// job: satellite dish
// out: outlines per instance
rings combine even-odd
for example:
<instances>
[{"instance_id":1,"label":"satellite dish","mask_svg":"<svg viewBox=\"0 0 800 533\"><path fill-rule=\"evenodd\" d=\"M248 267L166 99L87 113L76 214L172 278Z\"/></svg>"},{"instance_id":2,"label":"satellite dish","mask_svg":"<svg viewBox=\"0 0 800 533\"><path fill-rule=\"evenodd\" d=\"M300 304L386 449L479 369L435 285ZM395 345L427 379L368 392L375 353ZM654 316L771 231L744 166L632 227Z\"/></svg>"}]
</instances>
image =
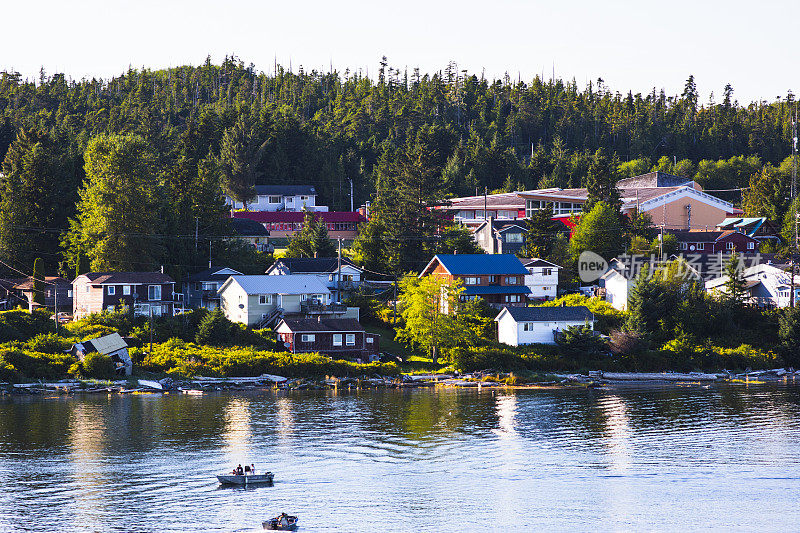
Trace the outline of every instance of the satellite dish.
<instances>
[{"instance_id":1,"label":"satellite dish","mask_svg":"<svg viewBox=\"0 0 800 533\"><path fill-rule=\"evenodd\" d=\"M695 245L691 245L689 248L690 251L694 251L695 249Z\"/></svg>"},{"instance_id":2,"label":"satellite dish","mask_svg":"<svg viewBox=\"0 0 800 533\"><path fill-rule=\"evenodd\" d=\"M286 348L290 348L291 345L289 344L291 343L285 342L283 343Z\"/></svg>"}]
</instances>

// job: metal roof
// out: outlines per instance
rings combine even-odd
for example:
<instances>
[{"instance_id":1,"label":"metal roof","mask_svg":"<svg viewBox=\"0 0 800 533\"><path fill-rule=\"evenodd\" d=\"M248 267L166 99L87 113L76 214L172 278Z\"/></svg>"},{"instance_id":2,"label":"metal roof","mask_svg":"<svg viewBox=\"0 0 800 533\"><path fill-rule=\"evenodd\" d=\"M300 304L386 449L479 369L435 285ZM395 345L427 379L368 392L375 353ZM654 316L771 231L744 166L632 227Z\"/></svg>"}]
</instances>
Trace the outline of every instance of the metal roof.
<instances>
[{"instance_id":1,"label":"metal roof","mask_svg":"<svg viewBox=\"0 0 800 533\"><path fill-rule=\"evenodd\" d=\"M304 185L256 185L255 190L258 195L276 195L287 196L310 195L315 195L317 194L314 186Z\"/></svg>"},{"instance_id":2,"label":"metal roof","mask_svg":"<svg viewBox=\"0 0 800 533\"><path fill-rule=\"evenodd\" d=\"M275 211L271 212L263 211L234 211L233 217L253 220L260 223L300 223L304 221L305 212L299 211ZM310 214L316 219L322 219L325 223L346 222L365 222L366 218L360 212L340 212L332 211L330 212L311 212Z\"/></svg>"},{"instance_id":3,"label":"metal roof","mask_svg":"<svg viewBox=\"0 0 800 533\"><path fill-rule=\"evenodd\" d=\"M288 269L292 273L296 274L303 273L332 273L337 271L338 267L338 258L335 257L331 258L280 258L266 271L269 272L281 265ZM342 257L341 261L342 267L349 266L358 269L358 267L348 258Z\"/></svg>"},{"instance_id":4,"label":"metal roof","mask_svg":"<svg viewBox=\"0 0 800 533\"><path fill-rule=\"evenodd\" d=\"M85 344L90 343L98 353L105 355L128 347L128 346L122 337L117 333L112 333L112 334L82 342Z\"/></svg>"},{"instance_id":5,"label":"metal roof","mask_svg":"<svg viewBox=\"0 0 800 533\"><path fill-rule=\"evenodd\" d=\"M189 276L188 280L191 282L206 281L223 281L232 275L242 275L242 273L233 269L226 267L218 266L207 269Z\"/></svg>"},{"instance_id":6,"label":"metal roof","mask_svg":"<svg viewBox=\"0 0 800 533\"><path fill-rule=\"evenodd\" d=\"M219 292L223 291L232 281L238 284L248 294L330 294L329 290L320 280L317 276L309 275L237 275L232 277L223 286Z\"/></svg>"},{"instance_id":7,"label":"metal roof","mask_svg":"<svg viewBox=\"0 0 800 533\"><path fill-rule=\"evenodd\" d=\"M92 285L105 284L163 284L174 283L174 281L169 275L159 272L90 272L82 275L88 278Z\"/></svg>"},{"instance_id":8,"label":"metal roof","mask_svg":"<svg viewBox=\"0 0 800 533\"><path fill-rule=\"evenodd\" d=\"M299 332L366 332L363 327L356 319L323 319L319 320L313 319L283 319L276 329L281 328L281 325L285 325L289 330L296 333Z\"/></svg>"},{"instance_id":9,"label":"metal roof","mask_svg":"<svg viewBox=\"0 0 800 533\"><path fill-rule=\"evenodd\" d=\"M524 285L490 285L488 286L467 286L462 294L466 296L476 295L499 294L531 294L531 289Z\"/></svg>"},{"instance_id":10,"label":"metal roof","mask_svg":"<svg viewBox=\"0 0 800 533\"><path fill-rule=\"evenodd\" d=\"M592 313L587 307L583 306L561 307L563 306L545 307L508 307L504 309L516 322L533 322L542 321L546 322L559 321L583 321L587 320L592 321L594 318ZM505 313L501 312L495 320L497 320Z\"/></svg>"},{"instance_id":11,"label":"metal roof","mask_svg":"<svg viewBox=\"0 0 800 533\"><path fill-rule=\"evenodd\" d=\"M528 274L521 261L515 255L509 254L437 254L422 272L423 276L437 260L451 275L524 275Z\"/></svg>"}]
</instances>

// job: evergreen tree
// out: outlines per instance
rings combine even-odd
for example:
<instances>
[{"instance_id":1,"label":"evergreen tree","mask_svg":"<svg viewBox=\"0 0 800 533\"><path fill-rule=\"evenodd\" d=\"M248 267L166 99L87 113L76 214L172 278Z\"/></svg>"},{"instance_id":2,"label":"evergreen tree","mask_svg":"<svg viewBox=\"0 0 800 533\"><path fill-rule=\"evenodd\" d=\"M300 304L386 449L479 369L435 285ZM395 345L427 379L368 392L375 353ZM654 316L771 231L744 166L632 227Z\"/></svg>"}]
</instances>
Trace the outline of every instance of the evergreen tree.
<instances>
[{"instance_id":1,"label":"evergreen tree","mask_svg":"<svg viewBox=\"0 0 800 533\"><path fill-rule=\"evenodd\" d=\"M616 186L618 179L617 169L619 164L615 153L610 160L603 149L599 148L594 154L591 160L588 171L588 181L587 185L588 193L588 198L584 208L585 213L591 211L595 204L599 202L604 202L618 209L621 205L620 193Z\"/></svg>"},{"instance_id":2,"label":"evergreen tree","mask_svg":"<svg viewBox=\"0 0 800 533\"><path fill-rule=\"evenodd\" d=\"M581 253L585 251L592 251L607 260L614 258L625 250L627 243L625 236L625 230L621 223L618 208L601 201L596 204L592 210L581 217L580 221L575 227L569 245L570 252L573 261L577 261Z\"/></svg>"},{"instance_id":3,"label":"evergreen tree","mask_svg":"<svg viewBox=\"0 0 800 533\"><path fill-rule=\"evenodd\" d=\"M222 187L229 196L235 200L242 203L247 211L247 204L255 195L254 183L256 179L260 174L259 166L267 148L268 141L261 138L258 129L249 116L243 113L238 116L235 124L224 132L221 143L219 156L217 160L218 169L222 178Z\"/></svg>"},{"instance_id":4,"label":"evergreen tree","mask_svg":"<svg viewBox=\"0 0 800 533\"><path fill-rule=\"evenodd\" d=\"M320 218L315 217L311 212L305 212L304 219L303 228L291 237L284 257L293 257L297 258L304 257L308 258L317 257L333 257L338 255L338 247L329 237L325 222Z\"/></svg>"},{"instance_id":5,"label":"evergreen tree","mask_svg":"<svg viewBox=\"0 0 800 533\"><path fill-rule=\"evenodd\" d=\"M743 304L747 296L745 288L746 284L743 272L744 267L743 263L743 259L739 254L733 253L725 266L725 274L728 278L725 283L726 299L737 306Z\"/></svg>"},{"instance_id":6,"label":"evergreen tree","mask_svg":"<svg viewBox=\"0 0 800 533\"><path fill-rule=\"evenodd\" d=\"M549 203L547 207L533 211L532 216L525 221L526 229L524 245L520 253L524 257L547 259L552 255L559 233L566 228L560 223L552 220L553 214L552 207Z\"/></svg>"}]
</instances>

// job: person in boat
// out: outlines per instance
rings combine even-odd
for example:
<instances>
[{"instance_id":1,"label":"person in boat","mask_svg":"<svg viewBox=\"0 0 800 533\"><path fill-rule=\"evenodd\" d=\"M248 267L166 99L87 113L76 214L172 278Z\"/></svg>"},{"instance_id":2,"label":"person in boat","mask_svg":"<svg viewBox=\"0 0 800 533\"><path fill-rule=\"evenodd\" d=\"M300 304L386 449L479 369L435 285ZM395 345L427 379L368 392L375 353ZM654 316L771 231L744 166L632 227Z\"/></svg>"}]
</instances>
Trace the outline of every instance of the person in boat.
<instances>
[{"instance_id":1,"label":"person in boat","mask_svg":"<svg viewBox=\"0 0 800 533\"><path fill-rule=\"evenodd\" d=\"M255 469L254 464L251 464L250 466L251 474L254 475L255 475Z\"/></svg>"},{"instance_id":2,"label":"person in boat","mask_svg":"<svg viewBox=\"0 0 800 533\"><path fill-rule=\"evenodd\" d=\"M246 475L251 474L251 469L249 465L245 465L244 470L244 474Z\"/></svg>"},{"instance_id":3,"label":"person in boat","mask_svg":"<svg viewBox=\"0 0 800 533\"><path fill-rule=\"evenodd\" d=\"M241 465L240 463L236 469L236 475L243 475L244 473L243 469Z\"/></svg>"}]
</instances>

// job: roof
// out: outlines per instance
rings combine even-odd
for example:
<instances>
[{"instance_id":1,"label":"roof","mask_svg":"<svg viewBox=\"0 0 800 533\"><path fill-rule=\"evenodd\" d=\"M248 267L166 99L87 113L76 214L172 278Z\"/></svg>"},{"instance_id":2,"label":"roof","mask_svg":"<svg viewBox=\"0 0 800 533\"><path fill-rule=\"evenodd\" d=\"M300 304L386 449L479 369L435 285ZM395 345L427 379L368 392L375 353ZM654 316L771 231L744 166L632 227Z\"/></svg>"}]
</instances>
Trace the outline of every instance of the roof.
<instances>
[{"instance_id":1,"label":"roof","mask_svg":"<svg viewBox=\"0 0 800 533\"><path fill-rule=\"evenodd\" d=\"M71 282L65 278L53 276L45 276L45 281L47 285L55 285L58 287L71 285ZM13 288L20 290L28 290L33 288L33 277L29 277L27 278L23 278L19 280L14 284Z\"/></svg>"},{"instance_id":2,"label":"roof","mask_svg":"<svg viewBox=\"0 0 800 533\"><path fill-rule=\"evenodd\" d=\"M309 195L309 196L317 194L314 186L304 185L256 185L255 190L258 195L277 195L288 196Z\"/></svg>"},{"instance_id":3,"label":"roof","mask_svg":"<svg viewBox=\"0 0 800 533\"><path fill-rule=\"evenodd\" d=\"M227 267L218 266L207 269L189 276L188 280L191 282L206 281L223 281L232 275L242 275L242 273Z\"/></svg>"},{"instance_id":4,"label":"roof","mask_svg":"<svg viewBox=\"0 0 800 533\"><path fill-rule=\"evenodd\" d=\"M512 210L525 209L525 199L520 196L518 192L513 192L509 193L504 193L453 198L446 201L451 204L448 206L443 206L443 209L455 210L464 209L483 209L485 204L487 208L496 209L503 209Z\"/></svg>"},{"instance_id":5,"label":"roof","mask_svg":"<svg viewBox=\"0 0 800 533\"><path fill-rule=\"evenodd\" d=\"M560 266L555 264L539 258L521 258L521 263L522 261L524 267L550 267L558 269L563 268Z\"/></svg>"},{"instance_id":6,"label":"roof","mask_svg":"<svg viewBox=\"0 0 800 533\"><path fill-rule=\"evenodd\" d=\"M88 278L92 285L109 284L163 284L174 283L174 281L169 275L159 272L90 272L82 275Z\"/></svg>"},{"instance_id":7,"label":"roof","mask_svg":"<svg viewBox=\"0 0 800 533\"><path fill-rule=\"evenodd\" d=\"M437 260L451 275L512 275L516 274L525 275L529 273L515 255L507 254L440 254L435 256L423 270L421 275L425 274Z\"/></svg>"},{"instance_id":8,"label":"roof","mask_svg":"<svg viewBox=\"0 0 800 533\"><path fill-rule=\"evenodd\" d=\"M248 294L330 294L329 289L321 282L317 276L309 275L298 275L294 274L277 276L273 275L239 275L231 276L220 289L221 293L232 282L236 283Z\"/></svg>"},{"instance_id":9,"label":"roof","mask_svg":"<svg viewBox=\"0 0 800 533\"><path fill-rule=\"evenodd\" d=\"M233 234L243 236L269 236L270 232L260 223L254 220L247 218L232 218L231 221L232 230Z\"/></svg>"},{"instance_id":10,"label":"roof","mask_svg":"<svg viewBox=\"0 0 800 533\"><path fill-rule=\"evenodd\" d=\"M500 234L510 230L518 230L519 232L523 232L527 231L525 225L525 219L511 221L504 219L494 219L492 222L492 229ZM485 226L489 221L484 219L473 231L473 233L478 231L485 227Z\"/></svg>"},{"instance_id":11,"label":"roof","mask_svg":"<svg viewBox=\"0 0 800 533\"><path fill-rule=\"evenodd\" d=\"M278 328L283 324L293 332L366 332L363 327L356 319L323 319L319 320L313 319L284 319L278 324Z\"/></svg>"},{"instance_id":12,"label":"roof","mask_svg":"<svg viewBox=\"0 0 800 533\"><path fill-rule=\"evenodd\" d=\"M570 307L558 306L544 307L541 306L537 307L508 307L494 320L499 320L504 313L508 313L516 322L533 322L542 321L546 322L559 321L577 321L594 320L594 316L588 308L584 306L574 306Z\"/></svg>"},{"instance_id":13,"label":"roof","mask_svg":"<svg viewBox=\"0 0 800 533\"><path fill-rule=\"evenodd\" d=\"M621 188L661 187L672 187L686 185L692 186L695 183L689 178L672 175L664 172L657 171L622 179L617 182L617 186Z\"/></svg>"},{"instance_id":14,"label":"roof","mask_svg":"<svg viewBox=\"0 0 800 533\"><path fill-rule=\"evenodd\" d=\"M476 296L491 294L530 294L531 292L530 288L524 285L490 285L488 286L466 286L461 294L467 296L478 295Z\"/></svg>"},{"instance_id":15,"label":"roof","mask_svg":"<svg viewBox=\"0 0 800 533\"><path fill-rule=\"evenodd\" d=\"M746 234L737 231L731 230L703 231L701 230L677 230L669 232L674 235L679 242L716 242L733 235L739 235L747 239L755 241L755 239Z\"/></svg>"},{"instance_id":16,"label":"roof","mask_svg":"<svg viewBox=\"0 0 800 533\"><path fill-rule=\"evenodd\" d=\"M731 218L725 218L722 222L717 225L717 229L737 229L750 236L753 236L767 221L766 217L746 218L738 218L735 217Z\"/></svg>"},{"instance_id":17,"label":"roof","mask_svg":"<svg viewBox=\"0 0 800 533\"><path fill-rule=\"evenodd\" d=\"M276 211L272 212L260 211L236 211L232 213L234 218L250 219L260 223L302 223L306 213L301 211ZM348 222L366 222L367 219L359 212L341 212L333 211L331 212L315 212L309 213L316 219L322 219L325 223Z\"/></svg>"},{"instance_id":18,"label":"roof","mask_svg":"<svg viewBox=\"0 0 800 533\"><path fill-rule=\"evenodd\" d=\"M82 342L84 345L90 343L98 353L105 355L127 347L128 345L118 333L112 333L112 334Z\"/></svg>"},{"instance_id":19,"label":"roof","mask_svg":"<svg viewBox=\"0 0 800 533\"><path fill-rule=\"evenodd\" d=\"M332 258L282 258L277 260L269 270L271 271L280 265L284 266L287 270L293 274L326 273L337 272L339 258L334 257ZM341 262L342 266L349 266L358 269L358 267L349 259L342 257Z\"/></svg>"}]
</instances>

